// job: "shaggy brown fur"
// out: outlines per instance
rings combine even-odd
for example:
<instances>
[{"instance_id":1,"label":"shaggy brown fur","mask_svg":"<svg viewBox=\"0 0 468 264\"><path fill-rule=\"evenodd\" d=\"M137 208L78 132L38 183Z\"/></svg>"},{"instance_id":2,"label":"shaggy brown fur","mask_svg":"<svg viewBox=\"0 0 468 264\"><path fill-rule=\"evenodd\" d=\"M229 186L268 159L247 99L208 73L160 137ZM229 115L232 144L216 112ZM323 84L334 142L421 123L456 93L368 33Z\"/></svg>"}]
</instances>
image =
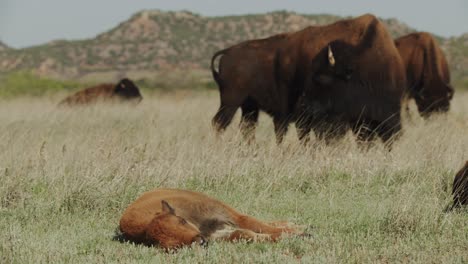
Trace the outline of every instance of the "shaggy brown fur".
<instances>
[{"instance_id":1,"label":"shaggy brown fur","mask_svg":"<svg viewBox=\"0 0 468 264\"><path fill-rule=\"evenodd\" d=\"M435 112L445 112L449 110L450 102L454 94L454 90L450 84L450 74L448 64L443 52L435 40L429 33L423 32L410 34L396 39L395 43L399 51L401 57L406 67L407 83L407 92L409 99L415 99L419 112L425 117Z\"/></svg>"},{"instance_id":2,"label":"shaggy brown fur","mask_svg":"<svg viewBox=\"0 0 468 264\"><path fill-rule=\"evenodd\" d=\"M116 84L101 84L97 86L91 87L78 92L68 97L61 101L59 105L81 105L95 103L101 101L125 101L140 102L142 99L142 97L137 86L129 79L123 79Z\"/></svg>"},{"instance_id":3,"label":"shaggy brown fur","mask_svg":"<svg viewBox=\"0 0 468 264\"><path fill-rule=\"evenodd\" d=\"M242 214L225 204L219 201L200 193L185 190L171 189L158 189L145 193L129 206L124 212L121 218L119 227L125 239L133 242L159 246L165 249L171 249L194 243L205 244L208 239L219 239L231 241L239 239L244 239L252 241L277 241L282 234L303 234L298 226L292 226L285 222L267 223L258 220L250 216Z\"/></svg>"},{"instance_id":4,"label":"shaggy brown fur","mask_svg":"<svg viewBox=\"0 0 468 264\"><path fill-rule=\"evenodd\" d=\"M212 74L219 87L221 99L220 107L213 119L213 124L217 131L221 132L229 125L236 110L241 107L242 111L241 130L247 139L253 139L253 132L258 119L259 109L272 115L278 144L282 141L289 122L296 121L300 139L305 138L311 129L322 135L324 124L329 124L332 129L344 127L338 134L342 134L351 127L363 139L371 139L371 133L360 128L364 126L371 131L375 131L385 142L401 129L400 116L401 100L406 81L404 67L393 40L381 22L374 15L365 15L354 19L342 20L330 25L308 27L298 32L282 34L263 39L247 41L215 53L212 59ZM219 72L214 69L215 60L220 56Z\"/></svg>"},{"instance_id":5,"label":"shaggy brown fur","mask_svg":"<svg viewBox=\"0 0 468 264\"><path fill-rule=\"evenodd\" d=\"M468 205L468 162L467 160L464 166L456 175L454 179L452 192L454 200L453 204L452 209L455 208Z\"/></svg>"}]
</instances>

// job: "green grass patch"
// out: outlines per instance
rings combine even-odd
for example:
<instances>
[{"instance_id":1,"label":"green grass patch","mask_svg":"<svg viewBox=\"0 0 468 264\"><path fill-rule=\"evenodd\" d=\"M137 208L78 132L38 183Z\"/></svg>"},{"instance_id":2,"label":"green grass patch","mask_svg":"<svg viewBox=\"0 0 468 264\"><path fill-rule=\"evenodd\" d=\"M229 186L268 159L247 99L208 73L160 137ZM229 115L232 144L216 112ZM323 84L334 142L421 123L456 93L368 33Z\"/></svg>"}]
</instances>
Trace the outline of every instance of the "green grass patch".
<instances>
[{"instance_id":1,"label":"green grass patch","mask_svg":"<svg viewBox=\"0 0 468 264\"><path fill-rule=\"evenodd\" d=\"M238 117L222 136L216 139L209 122L219 103L218 91L186 94L156 93L148 96L137 106L105 104L73 109L59 109L46 98L21 98L1 101L0 109L0 231L0 263L399 263L466 263L468 259L468 210L443 213L451 198L451 184L455 173L467 158L468 136L466 129L468 93L457 93L450 114L425 120L414 118L389 153L379 143L367 150L360 149L349 134L337 144L325 145L311 137L311 146L301 146L293 130L288 133L282 146L276 146L271 118L261 115L254 145L244 145L238 130ZM143 192L159 187L178 188L199 191L225 202L240 211L266 221L284 220L307 226L312 238L291 237L275 243L243 243L211 242L208 248L187 248L168 254L159 249L112 241L122 211Z\"/></svg>"},{"instance_id":2,"label":"green grass patch","mask_svg":"<svg viewBox=\"0 0 468 264\"><path fill-rule=\"evenodd\" d=\"M57 80L49 78L44 77L40 77L29 72L23 71L6 74L0 78L0 97L7 98L22 96L39 96L50 95L62 91L68 91L79 88L84 86L84 84L78 82L72 81L67 81Z\"/></svg>"}]
</instances>

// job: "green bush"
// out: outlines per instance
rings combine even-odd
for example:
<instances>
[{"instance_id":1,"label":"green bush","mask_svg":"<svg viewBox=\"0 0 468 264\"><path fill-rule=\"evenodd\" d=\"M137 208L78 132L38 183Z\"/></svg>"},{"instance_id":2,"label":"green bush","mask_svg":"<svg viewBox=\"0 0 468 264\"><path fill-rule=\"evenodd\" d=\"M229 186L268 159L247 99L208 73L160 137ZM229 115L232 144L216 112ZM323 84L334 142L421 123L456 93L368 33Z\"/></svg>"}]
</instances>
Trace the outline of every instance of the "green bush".
<instances>
[{"instance_id":1,"label":"green bush","mask_svg":"<svg viewBox=\"0 0 468 264\"><path fill-rule=\"evenodd\" d=\"M69 90L78 88L84 85L77 82L56 80L40 77L29 72L18 72L10 73L0 78L0 98L9 98L19 96L41 96L58 92L64 90Z\"/></svg>"}]
</instances>

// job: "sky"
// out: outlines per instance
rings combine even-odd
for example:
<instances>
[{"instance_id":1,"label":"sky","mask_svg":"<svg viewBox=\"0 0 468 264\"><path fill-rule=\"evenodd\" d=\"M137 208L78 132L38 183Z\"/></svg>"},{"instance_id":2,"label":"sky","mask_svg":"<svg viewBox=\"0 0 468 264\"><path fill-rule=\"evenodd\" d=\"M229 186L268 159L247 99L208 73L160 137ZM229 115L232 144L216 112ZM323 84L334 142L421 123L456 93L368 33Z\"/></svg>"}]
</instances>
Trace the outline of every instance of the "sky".
<instances>
[{"instance_id":1,"label":"sky","mask_svg":"<svg viewBox=\"0 0 468 264\"><path fill-rule=\"evenodd\" d=\"M365 13L372 13L383 18L396 18L414 28L421 31L428 31L445 37L461 35L468 32L468 0L376 0L229 0L101 0L0 0L0 40L12 47L19 48L37 45L58 39L66 39L70 40L91 38L118 25L135 13L145 9L176 10L187 10L206 16L216 16L261 13L278 10L286 10L306 14L332 14L344 16L356 16Z\"/></svg>"}]
</instances>

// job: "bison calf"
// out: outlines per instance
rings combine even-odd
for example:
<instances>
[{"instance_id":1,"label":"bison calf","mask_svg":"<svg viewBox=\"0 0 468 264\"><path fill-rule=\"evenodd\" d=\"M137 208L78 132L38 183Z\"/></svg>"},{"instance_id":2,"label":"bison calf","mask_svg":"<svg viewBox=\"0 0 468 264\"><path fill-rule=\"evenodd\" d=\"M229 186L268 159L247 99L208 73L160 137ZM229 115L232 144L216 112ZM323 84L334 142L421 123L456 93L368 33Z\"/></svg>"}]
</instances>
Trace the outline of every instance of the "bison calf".
<instances>
[{"instance_id":1,"label":"bison calf","mask_svg":"<svg viewBox=\"0 0 468 264\"><path fill-rule=\"evenodd\" d=\"M145 193L130 205L125 211L120 221L119 229L123 240L150 245L155 245L167 250L177 248L194 243L206 246L208 239L217 239L231 241L242 239L250 241L277 241L284 234L303 235L300 227L283 222L266 223L249 216L240 213L226 204L200 193L185 190L173 189L158 189Z\"/></svg>"},{"instance_id":2,"label":"bison calf","mask_svg":"<svg viewBox=\"0 0 468 264\"><path fill-rule=\"evenodd\" d=\"M82 90L66 98L59 103L59 105L81 105L95 103L99 101L126 101L139 102L143 99L138 88L131 80L126 78L121 80L116 84L102 84Z\"/></svg>"}]
</instances>

